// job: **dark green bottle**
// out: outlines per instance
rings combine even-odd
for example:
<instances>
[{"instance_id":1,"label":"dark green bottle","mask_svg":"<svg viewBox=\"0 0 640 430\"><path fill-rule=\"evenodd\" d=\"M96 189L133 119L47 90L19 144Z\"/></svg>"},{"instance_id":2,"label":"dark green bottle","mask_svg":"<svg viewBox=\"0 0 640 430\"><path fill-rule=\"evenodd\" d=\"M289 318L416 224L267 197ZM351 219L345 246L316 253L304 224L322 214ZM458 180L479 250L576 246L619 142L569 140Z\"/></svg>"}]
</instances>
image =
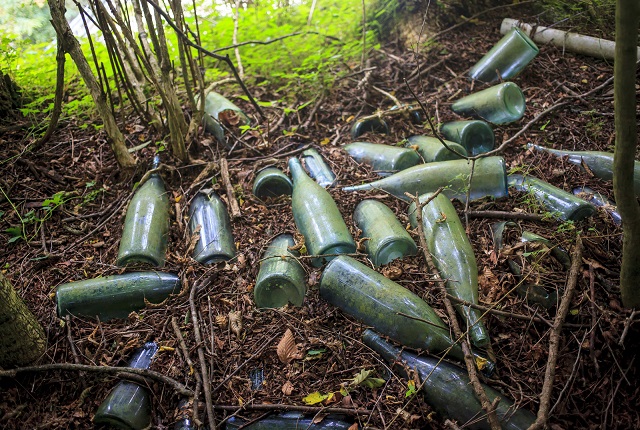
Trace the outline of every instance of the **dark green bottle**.
<instances>
[{"instance_id":1,"label":"dark green bottle","mask_svg":"<svg viewBox=\"0 0 640 430\"><path fill-rule=\"evenodd\" d=\"M567 160L573 164L580 166L584 163L595 176L601 179L609 181L613 181L613 163L614 153L595 151L573 151L552 149L528 143L528 147L553 154L559 157L567 157ZM640 197L640 162L634 161L634 188L636 196Z\"/></svg>"},{"instance_id":2,"label":"dark green bottle","mask_svg":"<svg viewBox=\"0 0 640 430\"><path fill-rule=\"evenodd\" d=\"M466 371L452 364L445 362L438 363L438 359L424 355L420 356L393 346L371 330L366 330L363 334L363 342L379 354L387 361L392 364L394 371L407 378L407 368L417 371L423 384L421 391L426 401L439 413L456 421L463 428L487 430L491 428L485 417L486 413L482 408L473 391L468 375ZM526 409L517 409L513 401L487 385L482 385L490 401L500 397L496 412L501 425L504 430L526 430L535 420L535 415Z\"/></svg>"},{"instance_id":3,"label":"dark green bottle","mask_svg":"<svg viewBox=\"0 0 640 430\"><path fill-rule=\"evenodd\" d=\"M549 212L563 220L579 221L595 214L596 210L595 206L563 190L535 177L516 174L512 174L508 176L508 184L517 190L532 193L535 197Z\"/></svg>"},{"instance_id":4,"label":"dark green bottle","mask_svg":"<svg viewBox=\"0 0 640 430\"><path fill-rule=\"evenodd\" d=\"M260 270L257 277L254 289L254 299L258 308L280 308L290 303L296 306L302 306L306 291L305 282L305 272L298 260L299 252L290 250L295 244L292 234L283 234L278 236L269 244L260 264Z\"/></svg>"},{"instance_id":5,"label":"dark green bottle","mask_svg":"<svg viewBox=\"0 0 640 430\"><path fill-rule=\"evenodd\" d=\"M441 125L440 130L445 138L458 143L463 146L470 155L473 156L491 151L494 147L495 143L495 138L494 133L490 125L484 121L476 120L470 120L466 121L454 121L445 123Z\"/></svg>"},{"instance_id":6,"label":"dark green bottle","mask_svg":"<svg viewBox=\"0 0 640 430\"><path fill-rule=\"evenodd\" d=\"M133 196L127 210L116 264L122 267L134 262L142 262L151 264L157 267L164 266L169 229L169 199L162 179L159 174L153 173L145 183L140 186ZM155 157L153 166L155 169L159 164L159 158Z\"/></svg>"},{"instance_id":7,"label":"dark green bottle","mask_svg":"<svg viewBox=\"0 0 640 430\"><path fill-rule=\"evenodd\" d=\"M408 168L390 176L365 184L342 188L346 191L351 191L380 189L406 201L410 199L404 194L407 192L413 195L419 195L429 192L434 192L440 187L446 187L442 192L449 197L466 201L467 192L471 170L471 162L463 159L427 163ZM470 198L474 200L488 196L496 198L504 197L508 195L505 161L502 157L493 156L482 158L476 161L474 173L471 183Z\"/></svg>"},{"instance_id":8,"label":"dark green bottle","mask_svg":"<svg viewBox=\"0 0 640 430\"><path fill-rule=\"evenodd\" d=\"M316 267L320 267L324 260L331 260L334 256L319 257L328 254L336 254L355 253L356 245L335 202L329 193L306 174L299 160L295 158L291 158L288 163L294 185L292 197L292 210L296 226L305 239L305 244L309 255L320 256L312 259L312 264Z\"/></svg>"},{"instance_id":9,"label":"dark green bottle","mask_svg":"<svg viewBox=\"0 0 640 430\"><path fill-rule=\"evenodd\" d=\"M447 280L445 286L450 295L467 302L478 304L478 269L473 249L463 226L451 201L444 194L439 194L429 203L423 207L422 216L422 224L428 249L442 278ZM486 347L489 343L489 335L481 320L482 312L468 306L456 304L456 310L466 323L471 341L475 346ZM412 227L417 228L417 220L415 202L409 206L409 216ZM433 195L428 193L420 196L421 203Z\"/></svg>"},{"instance_id":10,"label":"dark green bottle","mask_svg":"<svg viewBox=\"0 0 640 430\"><path fill-rule=\"evenodd\" d=\"M380 176L386 176L422 163L420 156L415 150L408 148L402 148L389 145L364 142L355 142L341 147L355 160L359 163L369 164Z\"/></svg>"},{"instance_id":11,"label":"dark green bottle","mask_svg":"<svg viewBox=\"0 0 640 430\"><path fill-rule=\"evenodd\" d=\"M242 428L244 430L342 430L348 430L354 423L348 422L344 416L331 414L325 417L318 423L314 422L316 416L310 415L305 417L301 412L287 412L275 415L272 415L254 422L249 423L242 419L233 416L226 421L226 430L234 430Z\"/></svg>"},{"instance_id":12,"label":"dark green bottle","mask_svg":"<svg viewBox=\"0 0 640 430\"><path fill-rule=\"evenodd\" d=\"M380 266L407 255L416 255L417 247L410 235L387 206L376 200L367 199L360 202L356 207L353 217L355 223L362 232L361 237L369 239L365 241L366 252L375 266Z\"/></svg>"},{"instance_id":13,"label":"dark green bottle","mask_svg":"<svg viewBox=\"0 0 640 430\"><path fill-rule=\"evenodd\" d=\"M173 274L157 272L134 272L67 283L59 286L56 291L57 311L59 318L68 315L74 316L99 317L101 321L117 318L126 318L131 312L146 308L145 299L149 302L156 304L162 302L168 298L170 294L178 294L181 288L179 277Z\"/></svg>"},{"instance_id":14,"label":"dark green bottle","mask_svg":"<svg viewBox=\"0 0 640 430\"><path fill-rule=\"evenodd\" d=\"M151 396L147 388L141 386L136 383L127 381L121 381L114 388L97 409L93 422L97 424L102 424L125 430L141 430L149 428L151 423ZM128 367L140 369L148 369L158 349L158 345L154 342L148 342L141 349L137 350L130 362Z\"/></svg>"},{"instance_id":15,"label":"dark green bottle","mask_svg":"<svg viewBox=\"0 0 640 430\"><path fill-rule=\"evenodd\" d=\"M236 248L231 229L230 220L226 207L217 194L209 190L199 192L191 202L189 226L192 234L194 235L199 225L200 229L198 233L200 237L194 248L193 254L193 258L202 264L211 264L232 259L236 253Z\"/></svg>"},{"instance_id":16,"label":"dark green bottle","mask_svg":"<svg viewBox=\"0 0 640 430\"><path fill-rule=\"evenodd\" d=\"M320 294L322 298L352 316L375 328L379 332L410 348L428 350L434 353L443 352L453 344L449 334L449 329L432 308L423 300L412 292L349 256L339 256L330 262L323 271L320 282ZM458 359L463 359L461 347L455 345L449 355ZM421 320L409 318L398 314L399 312Z\"/></svg>"},{"instance_id":17,"label":"dark green bottle","mask_svg":"<svg viewBox=\"0 0 640 430\"><path fill-rule=\"evenodd\" d=\"M206 131L214 135L218 141L224 144L226 143L224 127L234 126L245 126L250 125L251 121L243 111L235 104L220 94L212 91L205 96L205 102L203 120L203 124Z\"/></svg>"}]
</instances>

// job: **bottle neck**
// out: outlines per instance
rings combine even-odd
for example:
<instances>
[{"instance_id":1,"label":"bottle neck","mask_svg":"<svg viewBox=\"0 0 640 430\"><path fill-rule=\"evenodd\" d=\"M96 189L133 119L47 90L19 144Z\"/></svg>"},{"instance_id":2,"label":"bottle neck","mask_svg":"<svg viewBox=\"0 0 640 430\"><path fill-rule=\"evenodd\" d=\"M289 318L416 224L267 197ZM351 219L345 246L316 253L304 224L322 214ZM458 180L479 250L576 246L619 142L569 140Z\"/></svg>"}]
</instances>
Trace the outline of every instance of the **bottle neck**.
<instances>
[{"instance_id":1,"label":"bottle neck","mask_svg":"<svg viewBox=\"0 0 640 430\"><path fill-rule=\"evenodd\" d=\"M309 178L303 168L299 159L295 158L290 158L288 162L289 169L294 183L301 180L307 179Z\"/></svg>"}]
</instances>

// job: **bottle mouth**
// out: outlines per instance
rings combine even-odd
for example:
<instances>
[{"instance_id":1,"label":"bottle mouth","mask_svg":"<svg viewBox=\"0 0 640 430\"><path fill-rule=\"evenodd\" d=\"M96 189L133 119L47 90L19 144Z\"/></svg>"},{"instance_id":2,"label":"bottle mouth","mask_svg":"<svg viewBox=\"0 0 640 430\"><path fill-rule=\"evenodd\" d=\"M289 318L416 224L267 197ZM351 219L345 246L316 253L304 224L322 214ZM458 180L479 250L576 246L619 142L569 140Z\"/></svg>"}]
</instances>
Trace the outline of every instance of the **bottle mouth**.
<instances>
[{"instance_id":1,"label":"bottle mouth","mask_svg":"<svg viewBox=\"0 0 640 430\"><path fill-rule=\"evenodd\" d=\"M300 286L295 283L291 280L278 274L274 274L262 282L254 291L254 296L256 304L261 308L280 308L290 303L296 306L302 306L305 294L304 285Z\"/></svg>"},{"instance_id":2,"label":"bottle mouth","mask_svg":"<svg viewBox=\"0 0 640 430\"><path fill-rule=\"evenodd\" d=\"M407 255L413 255L417 252L417 248L414 243L411 243L407 240L399 238L391 238L381 244L375 255L373 256L374 264L377 266L385 265L396 259L401 258Z\"/></svg>"},{"instance_id":3,"label":"bottle mouth","mask_svg":"<svg viewBox=\"0 0 640 430\"><path fill-rule=\"evenodd\" d=\"M513 121L520 119L524 115L525 109L525 100L524 96L522 92L518 86L510 82L504 84L502 97L504 105L507 111L514 117Z\"/></svg>"},{"instance_id":4,"label":"bottle mouth","mask_svg":"<svg viewBox=\"0 0 640 430\"><path fill-rule=\"evenodd\" d=\"M528 45L536 54L536 56L539 52L539 48L537 46L529 36L519 28L517 27L513 27L514 33L518 35L520 39Z\"/></svg>"}]
</instances>

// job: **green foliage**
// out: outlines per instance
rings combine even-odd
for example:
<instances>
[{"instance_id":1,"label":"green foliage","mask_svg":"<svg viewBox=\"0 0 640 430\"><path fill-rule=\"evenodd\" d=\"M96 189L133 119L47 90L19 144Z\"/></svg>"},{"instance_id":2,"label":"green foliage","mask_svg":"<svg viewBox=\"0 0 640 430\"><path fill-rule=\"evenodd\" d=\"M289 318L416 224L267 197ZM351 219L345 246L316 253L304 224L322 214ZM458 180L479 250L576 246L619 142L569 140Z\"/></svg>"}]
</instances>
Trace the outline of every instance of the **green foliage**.
<instances>
[{"instance_id":1,"label":"green foliage","mask_svg":"<svg viewBox=\"0 0 640 430\"><path fill-rule=\"evenodd\" d=\"M609 38L613 37L613 33L615 24L615 0L585 0L576 2L564 0L544 0L538 5L540 9L545 14L545 18L555 22L566 21L567 27L571 27L571 31L582 33L593 36Z\"/></svg>"},{"instance_id":2,"label":"green foliage","mask_svg":"<svg viewBox=\"0 0 640 430\"><path fill-rule=\"evenodd\" d=\"M36 43L50 41L53 37L55 33L53 29L49 24L50 15L46 0L2 0L0 6L0 32L17 40L25 40L32 43Z\"/></svg>"}]
</instances>

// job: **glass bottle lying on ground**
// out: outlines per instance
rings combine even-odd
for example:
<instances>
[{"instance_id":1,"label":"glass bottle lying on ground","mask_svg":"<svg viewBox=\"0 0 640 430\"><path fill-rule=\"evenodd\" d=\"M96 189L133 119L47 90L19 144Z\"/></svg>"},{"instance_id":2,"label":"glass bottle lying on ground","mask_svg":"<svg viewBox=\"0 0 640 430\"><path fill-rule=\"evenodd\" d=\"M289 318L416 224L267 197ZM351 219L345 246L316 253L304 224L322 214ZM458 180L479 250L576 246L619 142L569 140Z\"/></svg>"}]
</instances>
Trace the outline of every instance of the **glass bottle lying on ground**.
<instances>
[{"instance_id":1,"label":"glass bottle lying on ground","mask_svg":"<svg viewBox=\"0 0 640 430\"><path fill-rule=\"evenodd\" d=\"M329 187L334 186L336 176L319 153L314 148L310 148L302 152L301 158L305 165L309 174L317 183L323 187Z\"/></svg>"},{"instance_id":2,"label":"glass bottle lying on ground","mask_svg":"<svg viewBox=\"0 0 640 430\"><path fill-rule=\"evenodd\" d=\"M235 430L239 429L248 430L328 430L348 430L354 423L346 421L346 418L340 415L331 414L324 417L321 421L316 423L316 416L311 415L305 416L300 412L287 412L273 415L271 415L254 422L249 422L235 416L226 421L226 430Z\"/></svg>"},{"instance_id":3,"label":"glass bottle lying on ground","mask_svg":"<svg viewBox=\"0 0 640 430\"><path fill-rule=\"evenodd\" d=\"M353 215L354 222L362 232L361 237L369 239L364 242L366 251L375 266L380 266L407 255L415 255L417 251L417 246L409 234L397 219L391 209L379 201L368 199L362 201L357 205Z\"/></svg>"},{"instance_id":4,"label":"glass bottle lying on ground","mask_svg":"<svg viewBox=\"0 0 640 430\"><path fill-rule=\"evenodd\" d=\"M67 283L59 286L56 291L57 313L61 318L67 315L93 317L97 317L102 321L118 318L125 318L132 312L145 308L145 301L156 304L161 303L172 294L178 294L181 289L179 277L173 274L149 271L151 272L136 272L95 278Z\"/></svg>"},{"instance_id":5,"label":"glass bottle lying on ground","mask_svg":"<svg viewBox=\"0 0 640 430\"><path fill-rule=\"evenodd\" d=\"M97 424L105 424L122 430L140 430L149 428L151 423L151 397L148 389L134 382L120 381L113 389L97 409L93 422ZM139 369L148 369L159 347L155 342L149 342L136 351L129 363L128 367Z\"/></svg>"},{"instance_id":6,"label":"glass bottle lying on ground","mask_svg":"<svg viewBox=\"0 0 640 430\"><path fill-rule=\"evenodd\" d=\"M309 254L319 256L311 260L313 266L320 267L325 260L331 260L335 254L342 254L355 253L356 245L335 202L329 193L306 174L299 160L295 158L290 158L288 163L294 185L292 197L292 210L296 226L305 239L305 244Z\"/></svg>"},{"instance_id":7,"label":"glass bottle lying on ground","mask_svg":"<svg viewBox=\"0 0 640 430\"><path fill-rule=\"evenodd\" d=\"M519 191L532 193L533 195L549 212L563 220L579 221L593 215L596 211L595 206L565 191L546 182L532 176L525 176L518 174L512 174L508 176L508 184Z\"/></svg>"},{"instance_id":8,"label":"glass bottle lying on ground","mask_svg":"<svg viewBox=\"0 0 640 430\"><path fill-rule=\"evenodd\" d=\"M502 157L491 156L482 158L476 161L473 175L469 189L469 179L471 172L471 162L463 159L426 163L409 168L387 177L366 184L344 187L343 191L359 191L379 189L387 192L405 201L411 200L405 194L405 191L413 195L419 195L429 192L434 192L440 187L445 187L443 193L449 197L465 202L469 191L470 200L474 200L489 196L500 198L508 195L505 161Z\"/></svg>"},{"instance_id":9,"label":"glass bottle lying on ground","mask_svg":"<svg viewBox=\"0 0 640 430\"><path fill-rule=\"evenodd\" d=\"M365 142L355 142L342 147L356 162L370 165L380 176L386 176L416 165L422 163L420 156L415 150L408 148L400 148L395 146L382 144L377 144Z\"/></svg>"},{"instance_id":10,"label":"glass bottle lying on ground","mask_svg":"<svg viewBox=\"0 0 640 430\"><path fill-rule=\"evenodd\" d=\"M248 126L251 122L248 116L235 104L220 94L212 91L205 96L205 102L203 118L203 122L204 128L207 132L212 134L221 144L226 144L225 135L225 127L234 126ZM196 102L199 107L198 97L196 97Z\"/></svg>"},{"instance_id":11,"label":"glass bottle lying on ground","mask_svg":"<svg viewBox=\"0 0 640 430\"><path fill-rule=\"evenodd\" d=\"M151 264L158 267L164 266L169 228L169 201L163 180L158 173L153 173L135 192L127 209L122 236L120 242L117 260L117 266L125 266L134 262L142 262ZM152 169L159 167L159 157L155 156Z\"/></svg>"},{"instance_id":12,"label":"glass bottle lying on ground","mask_svg":"<svg viewBox=\"0 0 640 430\"><path fill-rule=\"evenodd\" d=\"M622 220L621 216L617 210L615 203L602 194L595 191L588 187L585 186L581 187L577 187L572 190L573 194L582 199L598 207L602 207L611 217L612 221L617 225L622 225Z\"/></svg>"},{"instance_id":13,"label":"glass bottle lying on ground","mask_svg":"<svg viewBox=\"0 0 640 430\"><path fill-rule=\"evenodd\" d=\"M254 289L254 299L258 308L278 308L290 303L296 306L302 306L306 291L305 282L305 272L298 260L299 252L289 249L295 245L292 234L283 234L276 237L268 246L262 258Z\"/></svg>"},{"instance_id":14,"label":"glass bottle lying on ground","mask_svg":"<svg viewBox=\"0 0 640 430\"><path fill-rule=\"evenodd\" d=\"M553 154L559 157L567 157L567 160L573 164L581 166L583 162L594 175L602 180L613 181L613 163L614 153L595 151L573 151L552 149L529 143L526 147ZM636 196L640 197L640 162L634 161L634 188Z\"/></svg>"},{"instance_id":15,"label":"glass bottle lying on ground","mask_svg":"<svg viewBox=\"0 0 640 430\"><path fill-rule=\"evenodd\" d=\"M445 147L439 139L431 136L416 135L408 137L404 146L414 148L420 155L425 163L429 163L438 161L459 160L461 155L465 157L469 155L467 151L462 145L452 141L445 141L448 147Z\"/></svg>"},{"instance_id":16,"label":"glass bottle lying on ground","mask_svg":"<svg viewBox=\"0 0 640 430\"><path fill-rule=\"evenodd\" d=\"M453 297L478 305L478 269L473 249L463 226L451 201L444 194L439 194L423 207L421 215L422 224L428 250L432 256L441 278L447 280L445 284L446 289ZM454 304L457 312L464 319L472 344L483 348L489 345L489 335L481 319L482 312L466 305ZM417 228L417 209L414 201L409 207L409 218L413 228ZM421 203L432 197L431 192L418 197Z\"/></svg>"},{"instance_id":17,"label":"glass bottle lying on ground","mask_svg":"<svg viewBox=\"0 0 640 430\"><path fill-rule=\"evenodd\" d=\"M392 365L394 371L408 379L407 368L416 371L422 384L420 390L426 401L439 413L456 421L462 427L470 429L478 429L487 430L491 428L485 416L486 415L471 386L467 371L444 361L440 362L437 358L426 356L420 356L393 346L373 331L367 328L362 335L364 344L377 352L388 362ZM487 385L482 384L488 398L492 402L496 397L500 397L496 412L498 418L503 429L508 430L526 430L535 420L535 415L527 410L517 408L513 401Z\"/></svg>"},{"instance_id":18,"label":"glass bottle lying on ground","mask_svg":"<svg viewBox=\"0 0 640 430\"><path fill-rule=\"evenodd\" d=\"M494 149L495 141L494 132L488 123L478 120L470 120L466 121L454 121L445 123L440 126L440 130L446 139L458 143L466 149L467 153L473 156L488 152Z\"/></svg>"},{"instance_id":19,"label":"glass bottle lying on ground","mask_svg":"<svg viewBox=\"0 0 640 430\"><path fill-rule=\"evenodd\" d=\"M431 307L423 300L412 292L349 256L339 256L330 262L325 268L321 277L319 291L322 298L357 319L373 327L381 333L409 348L427 350L432 353L440 353L448 351L448 356L459 360L463 359L462 348L451 339L449 329ZM478 356L477 363L484 363L483 373L491 374L495 365L484 357Z\"/></svg>"},{"instance_id":20,"label":"glass bottle lying on ground","mask_svg":"<svg viewBox=\"0 0 640 430\"><path fill-rule=\"evenodd\" d=\"M451 109L456 113L460 115L468 115L481 118L493 124L506 124L520 120L524 115L526 106L525 102L525 98L520 88L514 82L507 82L470 94L458 100L452 104Z\"/></svg>"},{"instance_id":21,"label":"glass bottle lying on ground","mask_svg":"<svg viewBox=\"0 0 640 430\"><path fill-rule=\"evenodd\" d=\"M275 167L268 167L259 171L254 181L252 191L255 196L262 199L269 197L276 197L282 195L292 195L293 183L281 170Z\"/></svg>"},{"instance_id":22,"label":"glass bottle lying on ground","mask_svg":"<svg viewBox=\"0 0 640 430\"><path fill-rule=\"evenodd\" d=\"M204 190L197 193L191 202L189 226L192 235L197 233L199 237L193 251L193 258L201 264L211 264L232 259L236 253L236 248L231 228L230 220L226 207L218 195L210 190Z\"/></svg>"}]
</instances>

